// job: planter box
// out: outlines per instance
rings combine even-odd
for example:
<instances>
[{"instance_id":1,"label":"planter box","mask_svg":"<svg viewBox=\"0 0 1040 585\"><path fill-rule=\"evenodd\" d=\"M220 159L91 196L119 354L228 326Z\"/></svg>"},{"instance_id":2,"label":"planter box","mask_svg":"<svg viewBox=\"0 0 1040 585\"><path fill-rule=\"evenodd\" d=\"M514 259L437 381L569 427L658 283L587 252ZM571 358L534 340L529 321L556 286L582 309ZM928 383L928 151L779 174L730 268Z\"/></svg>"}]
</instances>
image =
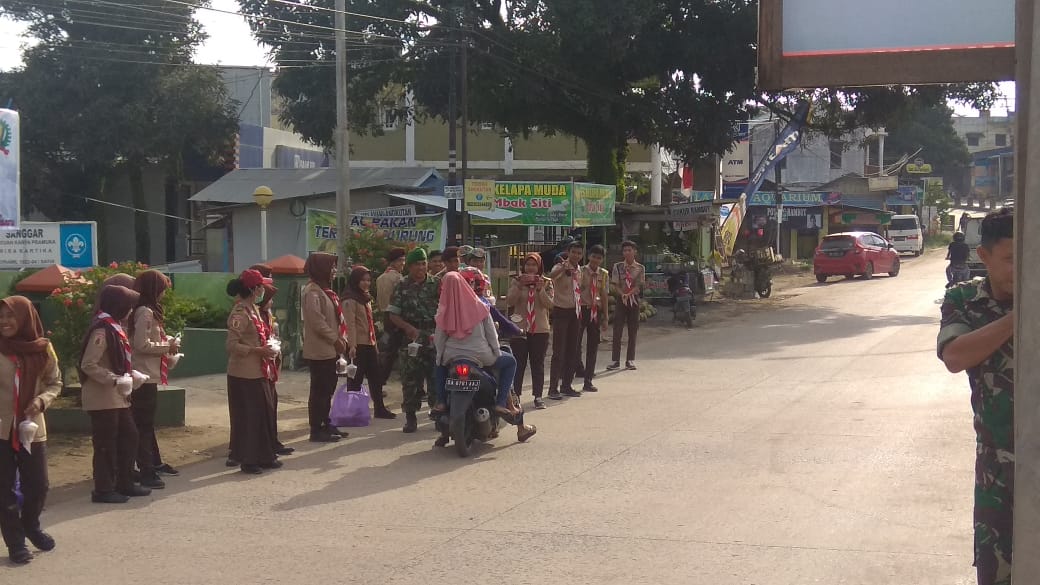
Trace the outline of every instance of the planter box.
<instances>
[{"instance_id":1,"label":"planter box","mask_svg":"<svg viewBox=\"0 0 1040 585\"><path fill-rule=\"evenodd\" d=\"M170 373L170 378L179 379L196 376L227 373L227 356L225 347L227 335L227 329L213 329L185 328L182 339L185 355Z\"/></svg>"},{"instance_id":2,"label":"planter box","mask_svg":"<svg viewBox=\"0 0 1040 585\"><path fill-rule=\"evenodd\" d=\"M78 406L70 406L66 401L65 405L52 407L45 412L48 433L91 433L91 425L89 413ZM185 423L185 389L180 387L168 386L159 388L156 421L156 427L183 427Z\"/></svg>"}]
</instances>

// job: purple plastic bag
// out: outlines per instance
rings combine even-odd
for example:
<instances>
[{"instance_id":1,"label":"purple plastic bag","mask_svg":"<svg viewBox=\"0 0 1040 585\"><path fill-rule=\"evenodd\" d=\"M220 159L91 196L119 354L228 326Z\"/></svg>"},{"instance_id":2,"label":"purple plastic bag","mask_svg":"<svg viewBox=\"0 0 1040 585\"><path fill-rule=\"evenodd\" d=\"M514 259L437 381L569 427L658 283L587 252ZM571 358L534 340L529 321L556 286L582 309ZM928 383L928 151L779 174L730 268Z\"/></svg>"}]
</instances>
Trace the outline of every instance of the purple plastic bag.
<instances>
[{"instance_id":1,"label":"purple plastic bag","mask_svg":"<svg viewBox=\"0 0 1040 585\"><path fill-rule=\"evenodd\" d=\"M333 397L330 413L330 421L333 426L354 427L364 427L369 425L371 416L369 408L370 394L366 385L362 385L361 391L348 391L346 382L337 389Z\"/></svg>"}]
</instances>

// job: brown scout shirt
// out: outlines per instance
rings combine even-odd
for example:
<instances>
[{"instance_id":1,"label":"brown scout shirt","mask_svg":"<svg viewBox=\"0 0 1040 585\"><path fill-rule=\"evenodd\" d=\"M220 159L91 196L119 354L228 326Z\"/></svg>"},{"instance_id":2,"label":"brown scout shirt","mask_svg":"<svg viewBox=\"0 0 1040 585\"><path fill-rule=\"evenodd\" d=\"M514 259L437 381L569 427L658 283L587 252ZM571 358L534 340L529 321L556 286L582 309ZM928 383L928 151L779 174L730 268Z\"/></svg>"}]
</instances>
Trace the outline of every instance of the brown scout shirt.
<instances>
[{"instance_id":1,"label":"brown scout shirt","mask_svg":"<svg viewBox=\"0 0 1040 585\"><path fill-rule=\"evenodd\" d=\"M576 301L574 290L573 276L567 274L566 262L555 265L549 275L553 283L554 293L554 307L574 310L576 305ZM580 268L577 269L580 277Z\"/></svg>"},{"instance_id":2,"label":"brown scout shirt","mask_svg":"<svg viewBox=\"0 0 1040 585\"><path fill-rule=\"evenodd\" d=\"M161 383L161 360L163 356L168 354L170 345L168 340L160 333L160 327L154 316L152 309L143 306L137 308L131 317L134 321L134 333L130 340L131 344L133 368L149 376L147 383Z\"/></svg>"},{"instance_id":3,"label":"brown scout shirt","mask_svg":"<svg viewBox=\"0 0 1040 585\"><path fill-rule=\"evenodd\" d=\"M14 427L14 393L15 363L10 359L4 356L0 356L0 422L3 426L0 430L0 439L7 440L17 437ZM35 399L38 406L42 406L41 411L45 410L60 393L62 386L58 361L52 345L47 347L48 359L40 378L35 384ZM33 420L39 427L33 442L41 442L46 440L46 426L44 413L40 412ZM23 380L20 391L25 392L30 387L29 383ZM24 411L21 415L24 420Z\"/></svg>"},{"instance_id":4,"label":"brown scout shirt","mask_svg":"<svg viewBox=\"0 0 1040 585\"><path fill-rule=\"evenodd\" d=\"M339 326L338 317L335 305L321 287L311 281L303 289L303 306L302 310L304 323L303 358L310 360L327 360L337 358L335 344L339 337Z\"/></svg>"},{"instance_id":5,"label":"brown scout shirt","mask_svg":"<svg viewBox=\"0 0 1040 585\"><path fill-rule=\"evenodd\" d=\"M81 381L82 386L81 395L82 408L87 411L92 411L129 408L130 404L129 396L122 395L117 388L116 380L121 377L113 372L109 356L106 333L106 328L98 328L91 334L81 360L81 368L86 375L86 379Z\"/></svg>"},{"instance_id":6,"label":"brown scout shirt","mask_svg":"<svg viewBox=\"0 0 1040 585\"><path fill-rule=\"evenodd\" d=\"M252 350L261 346L260 335L255 326L253 316L259 321L259 315L255 307L247 307L245 303L240 302L235 305L228 317L228 332L226 342L226 349L228 357L227 376L245 379L258 379L264 377L262 362L262 357Z\"/></svg>"}]
</instances>

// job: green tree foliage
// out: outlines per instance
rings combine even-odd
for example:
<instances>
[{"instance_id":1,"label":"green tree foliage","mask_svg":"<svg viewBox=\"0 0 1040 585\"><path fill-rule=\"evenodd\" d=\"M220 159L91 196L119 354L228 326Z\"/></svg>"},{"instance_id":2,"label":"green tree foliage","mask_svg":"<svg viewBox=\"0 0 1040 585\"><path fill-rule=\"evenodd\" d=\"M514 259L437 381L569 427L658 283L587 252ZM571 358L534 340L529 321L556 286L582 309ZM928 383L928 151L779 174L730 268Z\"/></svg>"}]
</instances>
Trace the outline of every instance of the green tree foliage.
<instances>
[{"instance_id":1,"label":"green tree foliage","mask_svg":"<svg viewBox=\"0 0 1040 585\"><path fill-rule=\"evenodd\" d=\"M911 154L921 149L919 157L932 165L936 176L946 176L962 168L970 162L970 156L964 141L957 133L953 124L953 111L944 104L929 104L921 107L911 108L890 119L886 128L889 135L885 144L891 153Z\"/></svg>"}]
</instances>

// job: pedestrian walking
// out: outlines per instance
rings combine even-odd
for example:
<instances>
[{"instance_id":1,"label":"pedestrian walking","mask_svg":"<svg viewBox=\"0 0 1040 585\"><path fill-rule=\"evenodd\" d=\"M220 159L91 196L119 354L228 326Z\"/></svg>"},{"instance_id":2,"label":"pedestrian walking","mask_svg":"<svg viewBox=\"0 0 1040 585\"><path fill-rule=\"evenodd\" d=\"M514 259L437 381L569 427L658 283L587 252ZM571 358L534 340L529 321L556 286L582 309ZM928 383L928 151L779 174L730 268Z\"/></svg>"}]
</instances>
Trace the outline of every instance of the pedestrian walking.
<instances>
[{"instance_id":1,"label":"pedestrian walking","mask_svg":"<svg viewBox=\"0 0 1040 585\"><path fill-rule=\"evenodd\" d=\"M295 448L288 447L278 439L278 411L279 397L277 389L277 383L280 379L282 360L282 356L280 353L275 359L274 377L270 384L271 388L272 402L271 408L273 413L271 424L275 453L280 456L290 455L295 452ZM271 339L277 340L280 348L280 330L278 322L274 314L273 308L274 298L279 290L272 284L264 283L265 293L262 300L258 303L258 308L262 322L267 328ZM266 279L271 279L274 275L271 267L265 264L258 264L250 268L256 270ZM229 467L238 466L237 462L229 461Z\"/></svg>"},{"instance_id":2,"label":"pedestrian walking","mask_svg":"<svg viewBox=\"0 0 1040 585\"><path fill-rule=\"evenodd\" d=\"M257 305L262 301L266 293L264 285L272 283L259 272L249 269L228 284L227 293L235 298L235 304L229 315L226 348L228 359L227 373L229 410L231 425L230 458L240 464L241 471L248 474L260 474L265 469L276 469L282 466L275 451L276 439L274 432L274 397L271 384L276 377L276 359L280 352L271 342L271 333L261 318Z\"/></svg>"},{"instance_id":3,"label":"pedestrian walking","mask_svg":"<svg viewBox=\"0 0 1040 585\"><path fill-rule=\"evenodd\" d=\"M401 348L404 344L403 339L403 334L390 320L387 311L391 299L398 283L402 280L406 254L406 250L398 247L389 251L386 257L387 269L375 281L376 295L376 306L383 316L383 333L379 340L380 344L379 359L379 371L383 378L380 384L381 388L386 385L396 362Z\"/></svg>"},{"instance_id":4,"label":"pedestrian walking","mask_svg":"<svg viewBox=\"0 0 1040 585\"><path fill-rule=\"evenodd\" d=\"M104 287L100 296L99 309L84 338L79 366L82 406L90 415L92 428L94 489L91 500L96 503L126 503L130 497L148 496L151 489L133 484L132 474L137 452L138 434L130 408L132 383L124 377L132 373L132 349L124 327L140 297L139 293L122 286L110 285Z\"/></svg>"},{"instance_id":5,"label":"pedestrian walking","mask_svg":"<svg viewBox=\"0 0 1040 585\"><path fill-rule=\"evenodd\" d=\"M550 325L549 314L553 307L554 290L552 280L543 276L541 255L537 253L529 253L525 257L520 274L512 280L507 296L507 305L511 307L512 315L511 320L521 329L522 334L511 339L510 344L517 363L517 367L513 390L517 396L521 396L526 370L530 363L535 408L540 409L546 408L543 398L545 379L545 363L550 337Z\"/></svg>"},{"instance_id":6,"label":"pedestrian walking","mask_svg":"<svg viewBox=\"0 0 1040 585\"><path fill-rule=\"evenodd\" d=\"M937 341L938 355L951 373L966 372L969 379L976 437L976 452L974 502L974 561L979 585L1010 585L1012 574L1014 479L1015 464L1014 425L1014 239L1013 215L1007 208L988 214L981 224L981 243L978 253L987 270L987 277L955 285L947 291L941 310L942 318Z\"/></svg>"},{"instance_id":7,"label":"pedestrian walking","mask_svg":"<svg viewBox=\"0 0 1040 585\"><path fill-rule=\"evenodd\" d=\"M55 540L42 529L40 519L49 489L46 440L47 434L44 412L61 391L62 385L57 357L50 341L46 338L40 317L28 297L12 296L0 301L0 353L5 357L0 359L0 424L6 425L0 428L0 531L12 562L22 564L30 562L33 556L25 545L26 538L40 551L51 551L55 546ZM18 434L22 423L36 424L36 430L28 445L23 444ZM16 475L19 479L24 502L19 506L15 496Z\"/></svg>"},{"instance_id":8,"label":"pedestrian walking","mask_svg":"<svg viewBox=\"0 0 1040 585\"><path fill-rule=\"evenodd\" d=\"M383 392L383 374L380 369L380 362L373 316L373 301L370 292L372 276L368 268L359 265L354 267L348 277L343 302L343 311L349 330L353 331L349 352L350 360L357 368L352 378L348 378L348 391L359 391L363 380L368 380L369 391L375 407L374 416L381 419L395 419L396 415L385 406Z\"/></svg>"},{"instance_id":9,"label":"pedestrian walking","mask_svg":"<svg viewBox=\"0 0 1040 585\"><path fill-rule=\"evenodd\" d=\"M643 291L645 287L645 267L636 261L638 247L634 242L626 241L622 244L623 261L615 264L611 273L611 284L617 299L613 331L612 362L606 369L611 370L620 369L621 341L622 332L626 330L628 335L625 367L629 370L636 370L635 354L640 317L640 309Z\"/></svg>"},{"instance_id":10,"label":"pedestrian walking","mask_svg":"<svg viewBox=\"0 0 1040 585\"><path fill-rule=\"evenodd\" d=\"M429 275L427 257L424 249L417 248L408 253L406 263L407 276L398 285L388 308L389 319L403 332L404 340L410 343L401 350L402 373L403 409L406 419L402 432L413 433L417 431L417 412L421 405L421 392L425 383L431 408L436 393L433 379L435 356L432 340L436 325L435 319L440 291L439 280Z\"/></svg>"},{"instance_id":11,"label":"pedestrian walking","mask_svg":"<svg viewBox=\"0 0 1040 585\"><path fill-rule=\"evenodd\" d=\"M554 306L551 313L552 323L552 343L553 353L550 364L550 381L548 399L561 400L564 396L573 397L580 397L581 393L573 388L573 381L578 359L577 350L580 327L580 265L583 255L583 245L575 240L568 246L565 259L553 267L549 275L554 287Z\"/></svg>"},{"instance_id":12,"label":"pedestrian walking","mask_svg":"<svg viewBox=\"0 0 1040 585\"><path fill-rule=\"evenodd\" d=\"M336 360L347 353L348 331L338 296L331 288L335 277L337 256L325 253L312 253L306 262L305 269L311 281L304 287L302 295L304 329L303 356L308 362L310 373L310 391L308 405L310 432L310 442L335 442L348 435L331 425L329 418L332 397L338 384Z\"/></svg>"},{"instance_id":13,"label":"pedestrian walking","mask_svg":"<svg viewBox=\"0 0 1040 585\"><path fill-rule=\"evenodd\" d=\"M609 319L608 294L609 273L602 266L605 256L605 249L600 245L593 245L588 252L588 264L581 268L580 289L581 317L578 341L579 355L582 344L582 337L586 338L584 365L579 364L584 378L583 392L598 392L598 388L593 384L601 335L606 333Z\"/></svg>"},{"instance_id":14,"label":"pedestrian walking","mask_svg":"<svg viewBox=\"0 0 1040 585\"><path fill-rule=\"evenodd\" d=\"M147 381L131 393L131 410L138 433L137 463L140 485L153 489L163 489L165 485L155 468L158 446L155 428L155 421L158 404L158 384L167 385L171 363L170 358L180 350L177 341L167 336L164 329L164 309L161 300L170 286L170 279L157 270L147 270L138 276L135 282L134 289L140 296L129 323L129 331L134 369L148 376Z\"/></svg>"}]
</instances>

